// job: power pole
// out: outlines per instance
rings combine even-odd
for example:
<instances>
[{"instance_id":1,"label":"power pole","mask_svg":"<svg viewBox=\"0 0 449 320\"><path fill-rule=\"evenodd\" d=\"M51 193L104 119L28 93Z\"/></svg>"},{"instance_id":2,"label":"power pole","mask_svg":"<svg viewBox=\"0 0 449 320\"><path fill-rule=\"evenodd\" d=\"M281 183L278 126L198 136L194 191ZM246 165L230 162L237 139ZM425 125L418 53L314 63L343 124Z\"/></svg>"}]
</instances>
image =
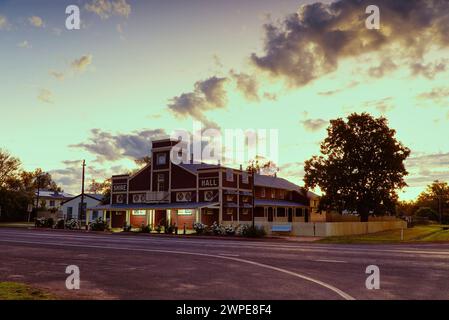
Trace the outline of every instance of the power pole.
<instances>
[{"instance_id":1,"label":"power pole","mask_svg":"<svg viewBox=\"0 0 449 320\"><path fill-rule=\"evenodd\" d=\"M83 160L82 167L82 183L81 200L81 208L80 215L80 219L81 221L84 216L84 193L85 175L85 169L86 165L85 160Z\"/></svg>"}]
</instances>

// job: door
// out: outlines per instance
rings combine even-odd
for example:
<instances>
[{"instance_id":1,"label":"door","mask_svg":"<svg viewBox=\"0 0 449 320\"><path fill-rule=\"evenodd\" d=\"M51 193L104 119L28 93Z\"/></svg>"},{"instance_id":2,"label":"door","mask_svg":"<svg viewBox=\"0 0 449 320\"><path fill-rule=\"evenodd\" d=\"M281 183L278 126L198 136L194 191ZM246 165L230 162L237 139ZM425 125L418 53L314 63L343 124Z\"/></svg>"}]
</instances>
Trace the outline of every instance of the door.
<instances>
[{"instance_id":1,"label":"door","mask_svg":"<svg viewBox=\"0 0 449 320\"><path fill-rule=\"evenodd\" d=\"M288 212L288 222L293 222L293 209L291 208L287 208Z\"/></svg>"}]
</instances>

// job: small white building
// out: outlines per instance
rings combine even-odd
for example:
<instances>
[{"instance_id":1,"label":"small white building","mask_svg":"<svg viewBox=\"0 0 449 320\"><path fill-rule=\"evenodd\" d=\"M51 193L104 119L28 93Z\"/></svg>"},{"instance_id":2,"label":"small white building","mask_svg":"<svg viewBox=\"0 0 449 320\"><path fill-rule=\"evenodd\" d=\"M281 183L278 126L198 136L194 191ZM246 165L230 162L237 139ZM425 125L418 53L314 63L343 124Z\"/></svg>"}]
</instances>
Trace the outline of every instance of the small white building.
<instances>
[{"instance_id":1,"label":"small white building","mask_svg":"<svg viewBox=\"0 0 449 320\"><path fill-rule=\"evenodd\" d=\"M80 219L81 208L81 194L74 197L62 203L61 208L62 214L65 219L75 218L76 219ZM94 207L100 205L104 195L96 194L84 194L84 207L89 208ZM89 221L92 221L98 218L103 216L102 212L94 210L89 212ZM87 212L86 208L84 212Z\"/></svg>"},{"instance_id":2,"label":"small white building","mask_svg":"<svg viewBox=\"0 0 449 320\"><path fill-rule=\"evenodd\" d=\"M60 207L62 203L73 197L73 195L68 193L46 190L40 190L35 192L35 198L34 202L35 204L37 198L39 202L38 206L42 208L46 208L48 210L59 210Z\"/></svg>"}]
</instances>

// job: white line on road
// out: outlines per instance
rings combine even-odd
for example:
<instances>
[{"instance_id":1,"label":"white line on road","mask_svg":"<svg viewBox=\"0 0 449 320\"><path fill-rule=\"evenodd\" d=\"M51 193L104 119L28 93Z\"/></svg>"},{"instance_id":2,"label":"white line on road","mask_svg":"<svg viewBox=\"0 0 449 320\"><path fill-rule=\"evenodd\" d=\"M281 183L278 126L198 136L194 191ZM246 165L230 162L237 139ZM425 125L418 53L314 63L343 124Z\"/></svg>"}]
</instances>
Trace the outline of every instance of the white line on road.
<instances>
[{"instance_id":1,"label":"white line on road","mask_svg":"<svg viewBox=\"0 0 449 320\"><path fill-rule=\"evenodd\" d=\"M337 263L347 263L347 261L336 260L326 259L320 259L318 260L313 260L316 262L322 262Z\"/></svg>"},{"instance_id":2,"label":"white line on road","mask_svg":"<svg viewBox=\"0 0 449 320\"><path fill-rule=\"evenodd\" d=\"M241 255L235 254L221 253L218 255L223 256L238 257Z\"/></svg>"},{"instance_id":3,"label":"white line on road","mask_svg":"<svg viewBox=\"0 0 449 320\"><path fill-rule=\"evenodd\" d=\"M128 251L151 252L161 253L178 254L217 258L234 261L252 265L290 275L316 284L334 292L346 300L355 300L355 298L343 291L329 284L319 280L284 269L265 264L252 261L240 258L225 256L214 255L210 254L181 251L168 250L150 249L124 247L104 246L100 246L80 244L67 244L59 243L22 241L18 240L6 240L0 239L0 242L32 244L38 244L63 247L72 247L87 248L102 249L123 250Z\"/></svg>"}]
</instances>

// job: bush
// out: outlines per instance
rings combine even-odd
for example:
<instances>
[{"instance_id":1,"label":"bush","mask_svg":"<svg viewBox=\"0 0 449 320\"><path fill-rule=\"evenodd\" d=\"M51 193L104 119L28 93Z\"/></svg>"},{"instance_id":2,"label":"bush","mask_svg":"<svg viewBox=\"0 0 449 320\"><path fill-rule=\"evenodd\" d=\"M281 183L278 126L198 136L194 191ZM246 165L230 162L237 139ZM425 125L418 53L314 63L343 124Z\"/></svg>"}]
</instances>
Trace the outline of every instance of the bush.
<instances>
[{"instance_id":1,"label":"bush","mask_svg":"<svg viewBox=\"0 0 449 320\"><path fill-rule=\"evenodd\" d=\"M89 229L92 231L104 231L108 229L108 227L105 221L100 217L94 221L89 224Z\"/></svg>"},{"instance_id":2,"label":"bush","mask_svg":"<svg viewBox=\"0 0 449 320\"><path fill-rule=\"evenodd\" d=\"M193 226L194 229L197 234L203 234L205 231L207 227L206 225L200 222L196 222L198 223L194 223Z\"/></svg>"},{"instance_id":3,"label":"bush","mask_svg":"<svg viewBox=\"0 0 449 320\"><path fill-rule=\"evenodd\" d=\"M248 237L255 238L264 237L266 234L265 230L263 227L243 225L240 232L240 235L244 237Z\"/></svg>"},{"instance_id":4,"label":"bush","mask_svg":"<svg viewBox=\"0 0 449 320\"><path fill-rule=\"evenodd\" d=\"M141 233L151 233L152 231L151 227L148 225L143 225L143 223L139 231Z\"/></svg>"},{"instance_id":5,"label":"bush","mask_svg":"<svg viewBox=\"0 0 449 320\"><path fill-rule=\"evenodd\" d=\"M225 231L226 235L235 235L236 231L236 228L234 226L230 225L226 226L225 227Z\"/></svg>"},{"instance_id":6,"label":"bush","mask_svg":"<svg viewBox=\"0 0 449 320\"><path fill-rule=\"evenodd\" d=\"M161 225L157 225L155 229L155 230L157 233L161 233L162 229L162 226Z\"/></svg>"},{"instance_id":7,"label":"bush","mask_svg":"<svg viewBox=\"0 0 449 320\"><path fill-rule=\"evenodd\" d=\"M221 225L216 222L214 222L211 227L211 230L214 235L225 235L226 233L225 227Z\"/></svg>"},{"instance_id":8,"label":"bush","mask_svg":"<svg viewBox=\"0 0 449 320\"><path fill-rule=\"evenodd\" d=\"M69 230L77 230L81 229L81 224L77 219L73 218L69 219L68 219L65 224L65 228Z\"/></svg>"},{"instance_id":9,"label":"bush","mask_svg":"<svg viewBox=\"0 0 449 320\"><path fill-rule=\"evenodd\" d=\"M37 218L35 221L35 227L42 228L53 228L54 224L54 219L52 218Z\"/></svg>"},{"instance_id":10,"label":"bush","mask_svg":"<svg viewBox=\"0 0 449 320\"><path fill-rule=\"evenodd\" d=\"M64 229L65 227L65 220L63 219L58 219L58 221L56 223L55 228L58 229Z\"/></svg>"},{"instance_id":11,"label":"bush","mask_svg":"<svg viewBox=\"0 0 449 320\"><path fill-rule=\"evenodd\" d=\"M165 225L164 230L165 233L168 234L172 234L174 232L175 228L175 226L171 224L169 225Z\"/></svg>"},{"instance_id":12,"label":"bush","mask_svg":"<svg viewBox=\"0 0 449 320\"><path fill-rule=\"evenodd\" d=\"M132 227L133 226L129 225L125 222L123 226L123 231L126 232L130 232Z\"/></svg>"}]
</instances>

